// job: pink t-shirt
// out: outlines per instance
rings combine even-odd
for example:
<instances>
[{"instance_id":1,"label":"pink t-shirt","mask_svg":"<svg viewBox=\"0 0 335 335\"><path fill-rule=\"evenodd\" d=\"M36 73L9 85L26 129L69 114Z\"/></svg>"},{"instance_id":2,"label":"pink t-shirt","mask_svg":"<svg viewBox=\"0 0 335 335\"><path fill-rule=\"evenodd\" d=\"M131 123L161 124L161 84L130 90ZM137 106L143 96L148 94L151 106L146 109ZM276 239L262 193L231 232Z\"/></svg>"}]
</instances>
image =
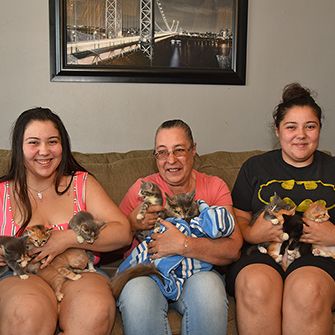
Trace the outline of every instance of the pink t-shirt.
<instances>
[{"instance_id":1,"label":"pink t-shirt","mask_svg":"<svg viewBox=\"0 0 335 335\"><path fill-rule=\"evenodd\" d=\"M217 206L232 206L232 200L230 191L227 185L223 180L216 176L212 176L193 170L196 180L196 189L195 200L203 200L210 206L216 205ZM127 216L142 202L138 194L142 180L145 181L150 181L158 185L163 193L164 201L166 192L169 196L173 194L168 185L162 178L159 173L155 173L146 177L138 179L129 189L119 206L122 212ZM124 256L128 256L132 249L137 246L139 242L135 238L130 249Z\"/></svg>"}]
</instances>

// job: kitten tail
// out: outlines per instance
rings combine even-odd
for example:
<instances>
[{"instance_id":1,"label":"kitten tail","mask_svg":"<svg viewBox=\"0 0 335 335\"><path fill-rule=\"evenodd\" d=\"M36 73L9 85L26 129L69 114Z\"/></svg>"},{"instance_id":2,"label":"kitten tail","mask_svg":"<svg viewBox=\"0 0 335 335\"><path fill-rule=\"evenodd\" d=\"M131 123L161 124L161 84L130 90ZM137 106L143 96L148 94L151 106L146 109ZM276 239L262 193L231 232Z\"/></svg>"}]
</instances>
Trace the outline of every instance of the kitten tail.
<instances>
[{"instance_id":1,"label":"kitten tail","mask_svg":"<svg viewBox=\"0 0 335 335\"><path fill-rule=\"evenodd\" d=\"M117 274L111 279L110 286L115 300L117 300L122 290L128 281L137 277L144 276L155 275L159 277L161 281L162 279L161 275L154 264L139 264L135 266L128 269L123 272Z\"/></svg>"}]
</instances>

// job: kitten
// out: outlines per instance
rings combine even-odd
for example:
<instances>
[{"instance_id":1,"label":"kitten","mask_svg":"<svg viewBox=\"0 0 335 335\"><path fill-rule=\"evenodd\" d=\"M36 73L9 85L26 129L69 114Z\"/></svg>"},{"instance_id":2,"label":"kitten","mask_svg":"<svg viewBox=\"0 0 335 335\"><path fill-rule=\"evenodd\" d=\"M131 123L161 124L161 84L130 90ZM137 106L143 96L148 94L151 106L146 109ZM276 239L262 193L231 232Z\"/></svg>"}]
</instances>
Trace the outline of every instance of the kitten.
<instances>
[{"instance_id":1,"label":"kitten","mask_svg":"<svg viewBox=\"0 0 335 335\"><path fill-rule=\"evenodd\" d=\"M7 265L0 267L0 275L9 269L13 270L14 275L18 275L22 279L26 279L29 277L27 274L25 269L27 265L30 258L27 254L26 245L26 237L19 237L19 238L12 236L0 236L0 247L3 253L3 256L7 264Z\"/></svg>"},{"instance_id":2,"label":"kitten","mask_svg":"<svg viewBox=\"0 0 335 335\"><path fill-rule=\"evenodd\" d=\"M166 197L166 204L164 210L160 212L158 216L163 219L170 217L180 218L188 222L193 218L199 215L199 210L198 205L195 200L195 192L177 194L170 196L165 193ZM162 205L163 201L162 193L159 188L155 183L149 182L142 182L141 189L140 187L139 194L143 198L143 202L140 208L137 218L139 221L145 217L146 212L150 205ZM137 239L141 242L149 235L150 230L144 230L136 233ZM160 227L161 226L158 219L154 227L154 232L158 232Z\"/></svg>"},{"instance_id":3,"label":"kitten","mask_svg":"<svg viewBox=\"0 0 335 335\"><path fill-rule=\"evenodd\" d=\"M329 220L330 217L327 210L325 206L322 202L318 201L316 201L310 204L310 205L304 213L304 217L310 220L320 223L322 223ZM312 251L313 255L317 256L330 257L335 258L335 246L324 246L316 244L312 244Z\"/></svg>"},{"instance_id":4,"label":"kitten","mask_svg":"<svg viewBox=\"0 0 335 335\"><path fill-rule=\"evenodd\" d=\"M179 218L184 220L188 222L192 219L199 215L199 207L194 198L195 196L195 191L191 192L178 194L171 196L166 195L166 203L165 210L164 214L165 218L170 217Z\"/></svg>"},{"instance_id":5,"label":"kitten","mask_svg":"<svg viewBox=\"0 0 335 335\"><path fill-rule=\"evenodd\" d=\"M91 213L85 211L81 211L74 215L69 222L69 227L76 233L77 237L77 241L80 243L86 242L92 244L98 237L101 230L106 224L103 222L99 222L95 220Z\"/></svg>"},{"instance_id":6,"label":"kitten","mask_svg":"<svg viewBox=\"0 0 335 335\"><path fill-rule=\"evenodd\" d=\"M163 197L160 188L155 183L148 181L142 181L142 183L138 193L139 197L142 199L142 203L139 209L139 211L136 217L137 220L143 220L148 209L152 205L158 205L163 206ZM148 236L150 230L144 230L136 232L137 239L141 242ZM154 227L154 232L159 231L160 225L157 220ZM159 213L158 216L162 218L164 217L163 213Z\"/></svg>"},{"instance_id":7,"label":"kitten","mask_svg":"<svg viewBox=\"0 0 335 335\"><path fill-rule=\"evenodd\" d=\"M289 239L289 233L288 233L290 229L285 229L288 231L285 231L284 224L285 220L284 215L291 216L295 214L295 208L283 200L275 193L273 197L271 197L269 204L264 207L264 209L257 213L252 220L250 224L253 225L258 217L263 213L264 220L270 221L274 225L279 225L283 226L282 240L285 241ZM257 249L262 253L268 253L277 263L281 263L283 258L282 249L282 242L265 242L257 245ZM247 254L250 254L255 248L255 246L251 246L247 251Z\"/></svg>"},{"instance_id":8,"label":"kitten","mask_svg":"<svg viewBox=\"0 0 335 335\"><path fill-rule=\"evenodd\" d=\"M40 263L30 263L28 266L28 271L36 274L44 279L54 290L57 299L60 303L64 296L61 290L64 283L67 279L73 280L77 280L81 278L80 273L84 271L88 266L88 271L95 271L93 264L94 256L92 252L87 252L83 249L71 248L66 250L61 254L55 257L47 267L40 269ZM104 223L99 223L95 221L90 213L82 211L78 213L70 220L69 227L73 229L77 235L78 241L85 241L88 243L93 243L99 235L100 230L104 225ZM27 228L25 233L28 238L28 243L36 247L44 246L51 234L51 230L41 225L35 225Z\"/></svg>"},{"instance_id":9,"label":"kitten","mask_svg":"<svg viewBox=\"0 0 335 335\"><path fill-rule=\"evenodd\" d=\"M85 211L81 211L74 215L69 222L69 226L76 234L78 243L86 242L90 244L94 243L94 241L99 237L100 231L104 228L105 224L104 222L99 222L95 220L91 213ZM88 268L90 272L95 272L94 265L94 255L92 251L86 250L89 258L88 264Z\"/></svg>"}]
</instances>

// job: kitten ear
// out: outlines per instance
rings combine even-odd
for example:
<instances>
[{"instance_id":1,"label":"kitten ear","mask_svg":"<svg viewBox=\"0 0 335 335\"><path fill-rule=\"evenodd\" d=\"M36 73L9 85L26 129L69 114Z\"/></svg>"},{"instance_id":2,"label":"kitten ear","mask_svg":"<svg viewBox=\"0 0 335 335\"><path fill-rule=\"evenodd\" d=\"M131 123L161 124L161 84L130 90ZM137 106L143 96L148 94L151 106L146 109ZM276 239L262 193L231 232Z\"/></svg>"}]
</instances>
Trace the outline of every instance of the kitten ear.
<instances>
[{"instance_id":1,"label":"kitten ear","mask_svg":"<svg viewBox=\"0 0 335 335\"><path fill-rule=\"evenodd\" d=\"M166 201L170 204L172 199L171 198L165 191L164 194L165 192Z\"/></svg>"},{"instance_id":2,"label":"kitten ear","mask_svg":"<svg viewBox=\"0 0 335 335\"><path fill-rule=\"evenodd\" d=\"M188 194L189 196L190 201L193 201L195 196L195 190L194 190Z\"/></svg>"}]
</instances>

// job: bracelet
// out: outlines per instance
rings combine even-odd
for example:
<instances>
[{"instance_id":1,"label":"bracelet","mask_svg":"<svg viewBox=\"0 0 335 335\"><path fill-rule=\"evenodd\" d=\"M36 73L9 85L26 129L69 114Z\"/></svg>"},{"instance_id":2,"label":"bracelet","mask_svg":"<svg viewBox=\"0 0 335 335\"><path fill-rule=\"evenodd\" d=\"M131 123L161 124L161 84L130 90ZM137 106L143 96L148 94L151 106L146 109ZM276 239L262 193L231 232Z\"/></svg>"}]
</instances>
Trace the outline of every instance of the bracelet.
<instances>
[{"instance_id":1,"label":"bracelet","mask_svg":"<svg viewBox=\"0 0 335 335\"><path fill-rule=\"evenodd\" d=\"M184 240L184 249L187 249L188 247L188 236L186 236Z\"/></svg>"}]
</instances>

